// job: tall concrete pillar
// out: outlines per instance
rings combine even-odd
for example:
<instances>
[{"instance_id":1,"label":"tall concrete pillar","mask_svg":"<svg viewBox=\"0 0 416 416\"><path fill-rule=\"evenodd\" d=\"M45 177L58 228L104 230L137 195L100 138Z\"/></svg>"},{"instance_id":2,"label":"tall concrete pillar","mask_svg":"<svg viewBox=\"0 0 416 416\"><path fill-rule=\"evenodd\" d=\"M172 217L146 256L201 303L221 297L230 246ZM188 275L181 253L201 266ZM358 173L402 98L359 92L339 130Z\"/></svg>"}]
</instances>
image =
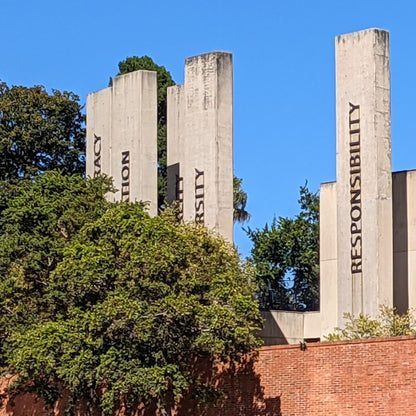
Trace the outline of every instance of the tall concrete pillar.
<instances>
[{"instance_id":1,"label":"tall concrete pillar","mask_svg":"<svg viewBox=\"0 0 416 416\"><path fill-rule=\"evenodd\" d=\"M189 58L185 61L185 81L183 86L171 87L168 91L168 196L171 203L174 199L179 200L184 221L202 223L208 228L217 232L229 241L233 242L233 94L232 55L224 52L214 52Z\"/></svg>"},{"instance_id":2,"label":"tall concrete pillar","mask_svg":"<svg viewBox=\"0 0 416 416\"><path fill-rule=\"evenodd\" d=\"M416 307L416 171L412 170L407 172L407 226L407 269L408 273L407 277L408 301L408 308L415 309Z\"/></svg>"},{"instance_id":3,"label":"tall concrete pillar","mask_svg":"<svg viewBox=\"0 0 416 416\"><path fill-rule=\"evenodd\" d=\"M111 134L111 118L112 88L107 88L88 95L87 100L86 148L86 172L87 176L94 177L100 176L103 172L108 174L111 170L110 164Z\"/></svg>"},{"instance_id":4,"label":"tall concrete pillar","mask_svg":"<svg viewBox=\"0 0 416 416\"><path fill-rule=\"evenodd\" d=\"M413 309L416 307L416 170L393 173L393 243L394 277L394 305L399 313L405 313L409 307Z\"/></svg>"},{"instance_id":5,"label":"tall concrete pillar","mask_svg":"<svg viewBox=\"0 0 416 416\"><path fill-rule=\"evenodd\" d=\"M362 313L377 316L380 304L393 306L393 272L392 203L391 146L390 117L390 85L389 40L388 32L376 29L370 29L338 37L336 41L337 172L337 264L338 294L338 322L340 326L343 321L342 316L346 311L356 315Z\"/></svg>"},{"instance_id":6,"label":"tall concrete pillar","mask_svg":"<svg viewBox=\"0 0 416 416\"><path fill-rule=\"evenodd\" d=\"M183 174L185 170L185 165L187 161L187 157L184 153L188 150L184 142L184 89L184 85L177 85L168 88L167 93L167 199L168 205L177 204L177 208L179 212L179 219L183 219L184 199L184 179Z\"/></svg>"},{"instance_id":7,"label":"tall concrete pillar","mask_svg":"<svg viewBox=\"0 0 416 416\"><path fill-rule=\"evenodd\" d=\"M149 212L152 216L157 214L158 198L157 185L157 83L156 72L150 71L136 71L114 78L112 87L90 94L87 99L87 175L95 176L101 173L113 177L114 183L117 193L109 196L112 200L125 201L144 201L149 203Z\"/></svg>"},{"instance_id":8,"label":"tall concrete pillar","mask_svg":"<svg viewBox=\"0 0 416 416\"><path fill-rule=\"evenodd\" d=\"M325 336L331 333L338 324L338 290L337 267L337 205L336 182L330 182L321 184L320 191L320 287L320 303L321 325L321 336Z\"/></svg>"}]
</instances>

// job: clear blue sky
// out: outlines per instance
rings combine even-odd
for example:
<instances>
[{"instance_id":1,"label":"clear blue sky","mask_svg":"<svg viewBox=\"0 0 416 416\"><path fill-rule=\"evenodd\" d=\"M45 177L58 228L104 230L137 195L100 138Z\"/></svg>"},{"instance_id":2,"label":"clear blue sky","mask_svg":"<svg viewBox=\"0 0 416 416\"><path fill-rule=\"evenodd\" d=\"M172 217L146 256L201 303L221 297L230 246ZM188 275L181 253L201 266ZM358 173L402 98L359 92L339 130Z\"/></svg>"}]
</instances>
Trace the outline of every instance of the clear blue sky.
<instances>
[{"instance_id":1,"label":"clear blue sky","mask_svg":"<svg viewBox=\"0 0 416 416\"><path fill-rule=\"evenodd\" d=\"M2 0L0 12L0 79L11 85L43 85L48 89L70 90L78 94L84 104L87 94L106 87L110 76L117 74L119 61L134 55L148 55L169 70L177 83L183 83L184 58L219 49L232 52L234 60L234 166L236 175L242 178L244 187L249 196L248 209L253 215L248 225L252 228L262 227L276 216L294 216L298 211L299 186L307 180L311 190L318 191L320 183L335 180L335 100L334 77L334 38L338 35L375 26L390 31L392 82L392 134L393 170L416 169L416 126L415 122L416 72L416 2L412 0L351 0L347 1L329 0L259 0L255 2L228 0L194 1L186 0L161 0L157 1L125 0L118 2L103 0ZM250 254L250 242L240 227L236 226L236 243L244 255Z\"/></svg>"}]
</instances>

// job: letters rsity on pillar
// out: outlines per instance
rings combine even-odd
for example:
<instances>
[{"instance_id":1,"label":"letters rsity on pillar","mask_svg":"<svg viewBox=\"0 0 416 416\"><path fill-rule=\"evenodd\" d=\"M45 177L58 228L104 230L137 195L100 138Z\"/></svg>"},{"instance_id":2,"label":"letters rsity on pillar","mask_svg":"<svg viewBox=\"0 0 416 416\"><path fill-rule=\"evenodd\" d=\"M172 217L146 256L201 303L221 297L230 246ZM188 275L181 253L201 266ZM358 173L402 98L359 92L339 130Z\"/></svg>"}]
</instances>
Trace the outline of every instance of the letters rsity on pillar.
<instances>
[{"instance_id":1,"label":"letters rsity on pillar","mask_svg":"<svg viewBox=\"0 0 416 416\"><path fill-rule=\"evenodd\" d=\"M87 99L87 175L92 177L103 174L113 177L114 183L117 193L109 196L112 200L127 201L143 201L149 203L149 211L151 215L157 215L157 83L156 72L150 71L136 71L114 78L112 87L90 94Z\"/></svg>"},{"instance_id":2,"label":"letters rsity on pillar","mask_svg":"<svg viewBox=\"0 0 416 416\"><path fill-rule=\"evenodd\" d=\"M214 52L189 58L185 61L185 81L183 85L168 88L168 134L167 153L168 175L168 204L177 201L181 217L186 222L194 222L203 224L208 228L217 232L229 241L233 242L233 104L232 55L224 52Z\"/></svg>"}]
</instances>

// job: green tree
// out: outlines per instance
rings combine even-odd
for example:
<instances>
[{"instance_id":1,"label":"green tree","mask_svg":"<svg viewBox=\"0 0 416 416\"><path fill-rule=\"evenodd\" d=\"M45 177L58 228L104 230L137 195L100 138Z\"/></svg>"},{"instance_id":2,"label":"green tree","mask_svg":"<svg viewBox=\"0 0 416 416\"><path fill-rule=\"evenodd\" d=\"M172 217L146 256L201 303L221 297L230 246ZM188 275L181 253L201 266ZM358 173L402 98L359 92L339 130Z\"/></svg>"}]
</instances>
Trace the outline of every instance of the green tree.
<instances>
[{"instance_id":1,"label":"green tree","mask_svg":"<svg viewBox=\"0 0 416 416\"><path fill-rule=\"evenodd\" d=\"M360 314L356 317L349 313L343 314L346 321L344 328L335 327L334 332L325 337L327 341L351 340L358 339L362 339L380 337L390 337L416 334L416 318L411 310L404 314L398 314L395 308L391 308L386 306L381 306L379 315L375 318L371 318L369 315Z\"/></svg>"},{"instance_id":2,"label":"green tree","mask_svg":"<svg viewBox=\"0 0 416 416\"><path fill-rule=\"evenodd\" d=\"M253 230L248 229L247 233L253 244L250 262L255 266L259 287L259 292L258 296L261 308L268 309L299 310L319 310L319 196L308 189L305 185L300 190L300 213L293 218L275 218L270 227L266 224L265 228Z\"/></svg>"},{"instance_id":3,"label":"green tree","mask_svg":"<svg viewBox=\"0 0 416 416\"><path fill-rule=\"evenodd\" d=\"M58 398L58 385L62 385L70 392L72 406L85 399L89 404L91 413L94 407L100 407L104 415L111 415L116 408L123 406L131 413L138 402L154 403L164 415L170 415L173 404L192 390L202 401L216 397L215 389L205 384L194 370L196 358L215 356L219 363L237 359L259 345L254 333L261 324L250 271L245 269L233 247L203 228L177 223L175 213L169 210L154 218L149 217L142 204L108 204L102 196L107 191L108 183L65 176L50 172L37 178L30 188L14 199L3 215L5 233L0 239L0 299L3 363L9 372L20 375L13 388L17 393L29 385L51 404Z\"/></svg>"},{"instance_id":4,"label":"green tree","mask_svg":"<svg viewBox=\"0 0 416 416\"><path fill-rule=\"evenodd\" d=\"M134 56L126 58L124 61L119 62L119 72L117 76L138 70L149 70L157 72L158 98L158 171L159 193L158 202L159 208L164 209L166 205L167 193L167 98L167 88L176 84L165 67L157 65L150 57L146 56L140 57ZM234 176L233 186L234 192L234 222L244 223L250 218L250 214L246 210L247 195L242 187L242 180ZM110 85L113 83L110 78Z\"/></svg>"},{"instance_id":5,"label":"green tree","mask_svg":"<svg viewBox=\"0 0 416 416\"><path fill-rule=\"evenodd\" d=\"M31 178L48 170L59 169L68 174L77 173L83 174L85 170L85 140L84 117L81 113L82 108L79 104L79 98L71 92L61 92L54 90L50 96L41 85L30 88L19 86L9 87L5 82L0 82L0 154L2 155L0 163L0 180L5 181L15 178Z\"/></svg>"},{"instance_id":6,"label":"green tree","mask_svg":"<svg viewBox=\"0 0 416 416\"><path fill-rule=\"evenodd\" d=\"M242 188L242 180L234 176L233 179L233 205L234 209L233 214L234 222L244 223L249 220L251 216L249 212L247 212L246 207L247 199L247 195Z\"/></svg>"},{"instance_id":7,"label":"green tree","mask_svg":"<svg viewBox=\"0 0 416 416\"><path fill-rule=\"evenodd\" d=\"M50 170L32 181L20 180L20 186L13 185L13 197L9 199L9 204L0 217L0 228L2 232L0 239L0 368L2 364L1 358L4 344L13 331L28 327L50 317L50 309L45 297L51 274L62 259L64 249L85 223L90 222L100 217L107 209L109 205L103 195L112 189L110 181L104 178L85 180L77 175L64 175Z\"/></svg>"}]
</instances>

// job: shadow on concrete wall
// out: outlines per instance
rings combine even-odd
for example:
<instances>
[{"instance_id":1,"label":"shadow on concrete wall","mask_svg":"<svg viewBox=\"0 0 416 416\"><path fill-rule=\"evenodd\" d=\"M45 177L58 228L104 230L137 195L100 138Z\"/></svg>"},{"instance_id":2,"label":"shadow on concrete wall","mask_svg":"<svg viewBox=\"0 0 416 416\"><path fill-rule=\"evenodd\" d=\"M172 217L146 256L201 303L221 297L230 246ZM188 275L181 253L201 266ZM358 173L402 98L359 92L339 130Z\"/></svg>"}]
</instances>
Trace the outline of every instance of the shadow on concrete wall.
<instances>
[{"instance_id":1,"label":"shadow on concrete wall","mask_svg":"<svg viewBox=\"0 0 416 416\"><path fill-rule=\"evenodd\" d=\"M402 314L406 313L409 305L408 298L408 214L407 209L408 205L407 184L407 171L402 172L397 172L393 173L392 189L393 193L393 304L396 308L398 313Z\"/></svg>"},{"instance_id":2,"label":"shadow on concrete wall","mask_svg":"<svg viewBox=\"0 0 416 416\"><path fill-rule=\"evenodd\" d=\"M281 345L288 344L288 342L285 335L278 324L276 318L276 314L281 313L289 313L291 312L283 311L265 310L260 312L264 321L262 330L259 331L257 335L263 340L265 346L276 345ZM293 312L294 316L299 312Z\"/></svg>"}]
</instances>

